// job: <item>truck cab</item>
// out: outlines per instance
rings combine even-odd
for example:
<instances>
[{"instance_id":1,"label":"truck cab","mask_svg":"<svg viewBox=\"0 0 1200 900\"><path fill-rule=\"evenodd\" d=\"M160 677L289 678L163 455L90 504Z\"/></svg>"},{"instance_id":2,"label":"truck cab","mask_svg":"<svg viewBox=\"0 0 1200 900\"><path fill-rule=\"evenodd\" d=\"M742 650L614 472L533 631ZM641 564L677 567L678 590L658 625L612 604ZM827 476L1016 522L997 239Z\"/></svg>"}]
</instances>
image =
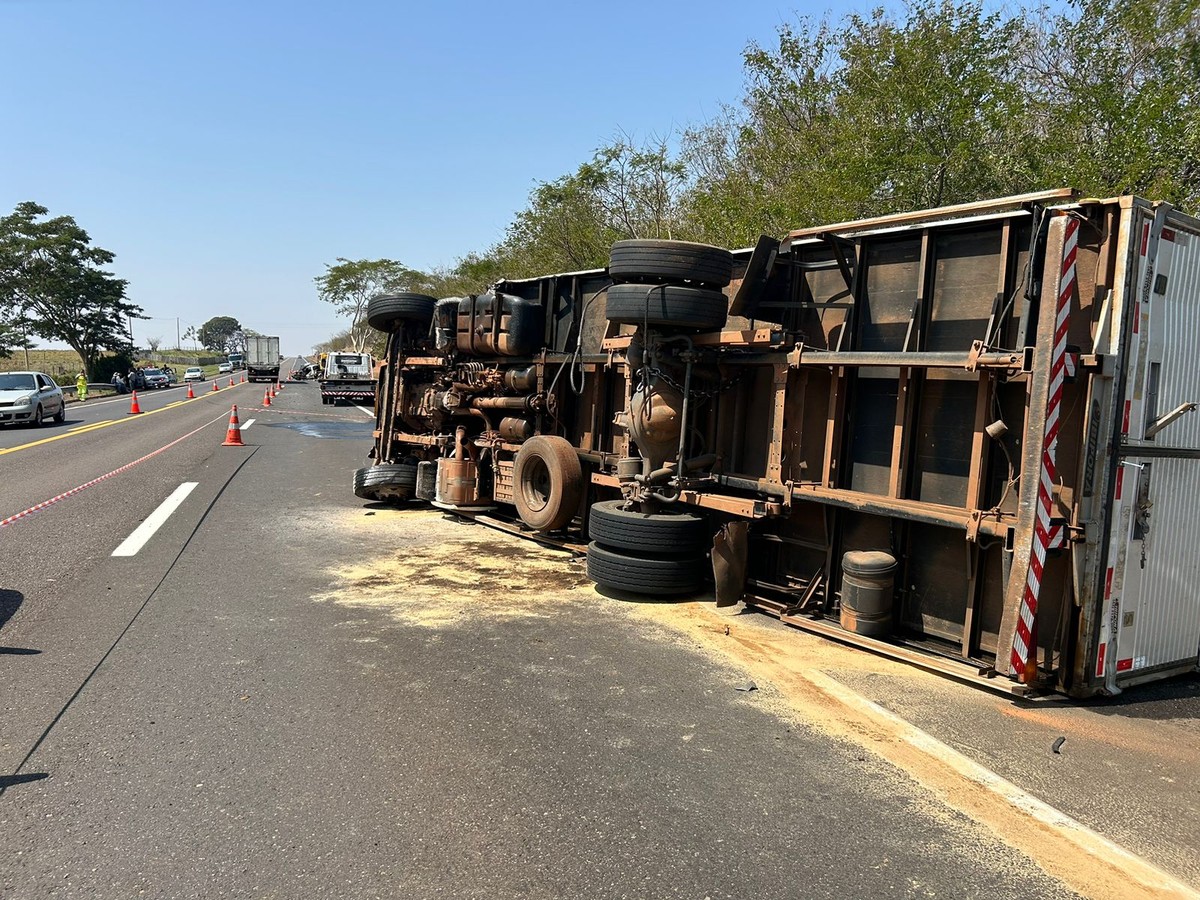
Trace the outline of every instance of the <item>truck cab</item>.
<instances>
[{"instance_id":1,"label":"truck cab","mask_svg":"<svg viewBox=\"0 0 1200 900\"><path fill-rule=\"evenodd\" d=\"M370 354L350 351L338 351L324 355L323 366L319 379L322 403L328 405L342 400L357 403L367 402L374 403L376 381L374 371L374 360Z\"/></svg>"}]
</instances>

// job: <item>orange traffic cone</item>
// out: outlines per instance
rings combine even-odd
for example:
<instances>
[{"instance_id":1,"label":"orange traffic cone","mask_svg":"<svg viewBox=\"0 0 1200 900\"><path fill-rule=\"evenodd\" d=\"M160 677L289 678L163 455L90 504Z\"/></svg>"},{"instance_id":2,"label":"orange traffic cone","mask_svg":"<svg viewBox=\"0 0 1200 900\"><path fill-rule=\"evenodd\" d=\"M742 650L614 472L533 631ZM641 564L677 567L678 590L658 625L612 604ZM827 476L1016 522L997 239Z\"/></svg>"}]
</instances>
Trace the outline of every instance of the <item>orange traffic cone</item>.
<instances>
[{"instance_id":1,"label":"orange traffic cone","mask_svg":"<svg viewBox=\"0 0 1200 900\"><path fill-rule=\"evenodd\" d=\"M244 374L242 374L240 378L240 383L246 383L246 378Z\"/></svg>"},{"instance_id":2,"label":"orange traffic cone","mask_svg":"<svg viewBox=\"0 0 1200 900\"><path fill-rule=\"evenodd\" d=\"M232 375L231 375L229 379L229 387L234 387L235 385L234 379Z\"/></svg>"},{"instance_id":3,"label":"orange traffic cone","mask_svg":"<svg viewBox=\"0 0 1200 900\"><path fill-rule=\"evenodd\" d=\"M277 389L278 391L282 391L284 389L284 385L282 381L278 381L280 382L277 382Z\"/></svg>"},{"instance_id":4,"label":"orange traffic cone","mask_svg":"<svg viewBox=\"0 0 1200 900\"><path fill-rule=\"evenodd\" d=\"M192 382L187 382L187 399L194 399L195 395L193 390L193 386Z\"/></svg>"},{"instance_id":5,"label":"orange traffic cone","mask_svg":"<svg viewBox=\"0 0 1200 900\"><path fill-rule=\"evenodd\" d=\"M218 383L214 380L212 390L212 392L216 392L219 391L219 387Z\"/></svg>"},{"instance_id":6,"label":"orange traffic cone","mask_svg":"<svg viewBox=\"0 0 1200 900\"><path fill-rule=\"evenodd\" d=\"M222 446L245 446L240 434L240 425L237 413L237 406L233 404L228 426L227 434Z\"/></svg>"},{"instance_id":7,"label":"orange traffic cone","mask_svg":"<svg viewBox=\"0 0 1200 900\"><path fill-rule=\"evenodd\" d=\"M131 407L128 414L141 414L142 411L139 405L136 391L132 391L132 400Z\"/></svg>"},{"instance_id":8,"label":"orange traffic cone","mask_svg":"<svg viewBox=\"0 0 1200 900\"><path fill-rule=\"evenodd\" d=\"M273 399L277 394L276 390L275 390L274 386L271 386L268 390Z\"/></svg>"},{"instance_id":9,"label":"orange traffic cone","mask_svg":"<svg viewBox=\"0 0 1200 900\"><path fill-rule=\"evenodd\" d=\"M268 388L265 392L263 404L265 408L271 406L271 396L270 391Z\"/></svg>"}]
</instances>

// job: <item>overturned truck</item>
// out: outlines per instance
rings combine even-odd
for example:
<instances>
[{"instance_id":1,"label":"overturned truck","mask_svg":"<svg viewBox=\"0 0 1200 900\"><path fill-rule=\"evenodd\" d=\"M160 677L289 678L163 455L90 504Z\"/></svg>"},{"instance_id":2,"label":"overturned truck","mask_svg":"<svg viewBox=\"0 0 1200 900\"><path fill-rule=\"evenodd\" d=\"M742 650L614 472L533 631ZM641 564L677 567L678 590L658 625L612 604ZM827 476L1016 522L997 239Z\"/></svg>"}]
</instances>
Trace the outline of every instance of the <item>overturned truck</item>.
<instances>
[{"instance_id":1,"label":"overturned truck","mask_svg":"<svg viewBox=\"0 0 1200 900\"><path fill-rule=\"evenodd\" d=\"M1200 368L1200 221L1163 204L1132 197L1081 199L1063 190L799 230L737 253L683 242L638 240L615 244L608 269L501 282L485 295L442 299L407 293L375 299L368 318L390 336L379 385L373 464L355 473L355 494L374 500L425 501L467 514L497 508L536 533L588 536L588 574L603 587L645 595L712 591L719 605L741 601L800 627L1011 693L1052 689L1082 698L1196 668L1200 635L1200 531L1194 524L1200 488Z\"/></svg>"}]
</instances>

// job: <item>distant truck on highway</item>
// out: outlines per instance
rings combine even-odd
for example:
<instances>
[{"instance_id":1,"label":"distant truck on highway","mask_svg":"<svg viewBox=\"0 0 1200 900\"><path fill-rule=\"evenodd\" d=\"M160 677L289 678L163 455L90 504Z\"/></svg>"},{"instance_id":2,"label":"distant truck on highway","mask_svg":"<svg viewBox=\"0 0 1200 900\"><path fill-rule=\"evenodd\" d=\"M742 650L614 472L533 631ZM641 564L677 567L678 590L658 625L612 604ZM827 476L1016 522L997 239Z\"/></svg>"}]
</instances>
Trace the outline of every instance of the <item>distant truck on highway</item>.
<instances>
[{"instance_id":1,"label":"distant truck on highway","mask_svg":"<svg viewBox=\"0 0 1200 900\"><path fill-rule=\"evenodd\" d=\"M246 365L248 380L252 382L261 381L274 382L279 379L280 364L280 341L278 336L247 336Z\"/></svg>"},{"instance_id":2,"label":"distant truck on highway","mask_svg":"<svg viewBox=\"0 0 1200 900\"><path fill-rule=\"evenodd\" d=\"M323 368L318 379L323 405L335 404L340 400L358 403L374 404L377 383L372 355L365 353L338 351L324 355Z\"/></svg>"}]
</instances>

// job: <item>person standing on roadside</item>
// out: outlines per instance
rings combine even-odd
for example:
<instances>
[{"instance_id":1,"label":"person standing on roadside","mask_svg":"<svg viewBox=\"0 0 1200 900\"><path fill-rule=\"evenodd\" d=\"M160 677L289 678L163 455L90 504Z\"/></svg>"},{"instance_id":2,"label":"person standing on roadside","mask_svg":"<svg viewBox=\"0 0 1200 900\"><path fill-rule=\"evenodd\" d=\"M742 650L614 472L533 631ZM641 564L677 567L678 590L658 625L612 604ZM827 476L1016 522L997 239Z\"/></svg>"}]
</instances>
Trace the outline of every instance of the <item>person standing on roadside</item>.
<instances>
[{"instance_id":1,"label":"person standing on roadside","mask_svg":"<svg viewBox=\"0 0 1200 900\"><path fill-rule=\"evenodd\" d=\"M88 384L85 376L82 372L77 375L76 382L76 392L77 396L80 401L86 401L88 390Z\"/></svg>"}]
</instances>

